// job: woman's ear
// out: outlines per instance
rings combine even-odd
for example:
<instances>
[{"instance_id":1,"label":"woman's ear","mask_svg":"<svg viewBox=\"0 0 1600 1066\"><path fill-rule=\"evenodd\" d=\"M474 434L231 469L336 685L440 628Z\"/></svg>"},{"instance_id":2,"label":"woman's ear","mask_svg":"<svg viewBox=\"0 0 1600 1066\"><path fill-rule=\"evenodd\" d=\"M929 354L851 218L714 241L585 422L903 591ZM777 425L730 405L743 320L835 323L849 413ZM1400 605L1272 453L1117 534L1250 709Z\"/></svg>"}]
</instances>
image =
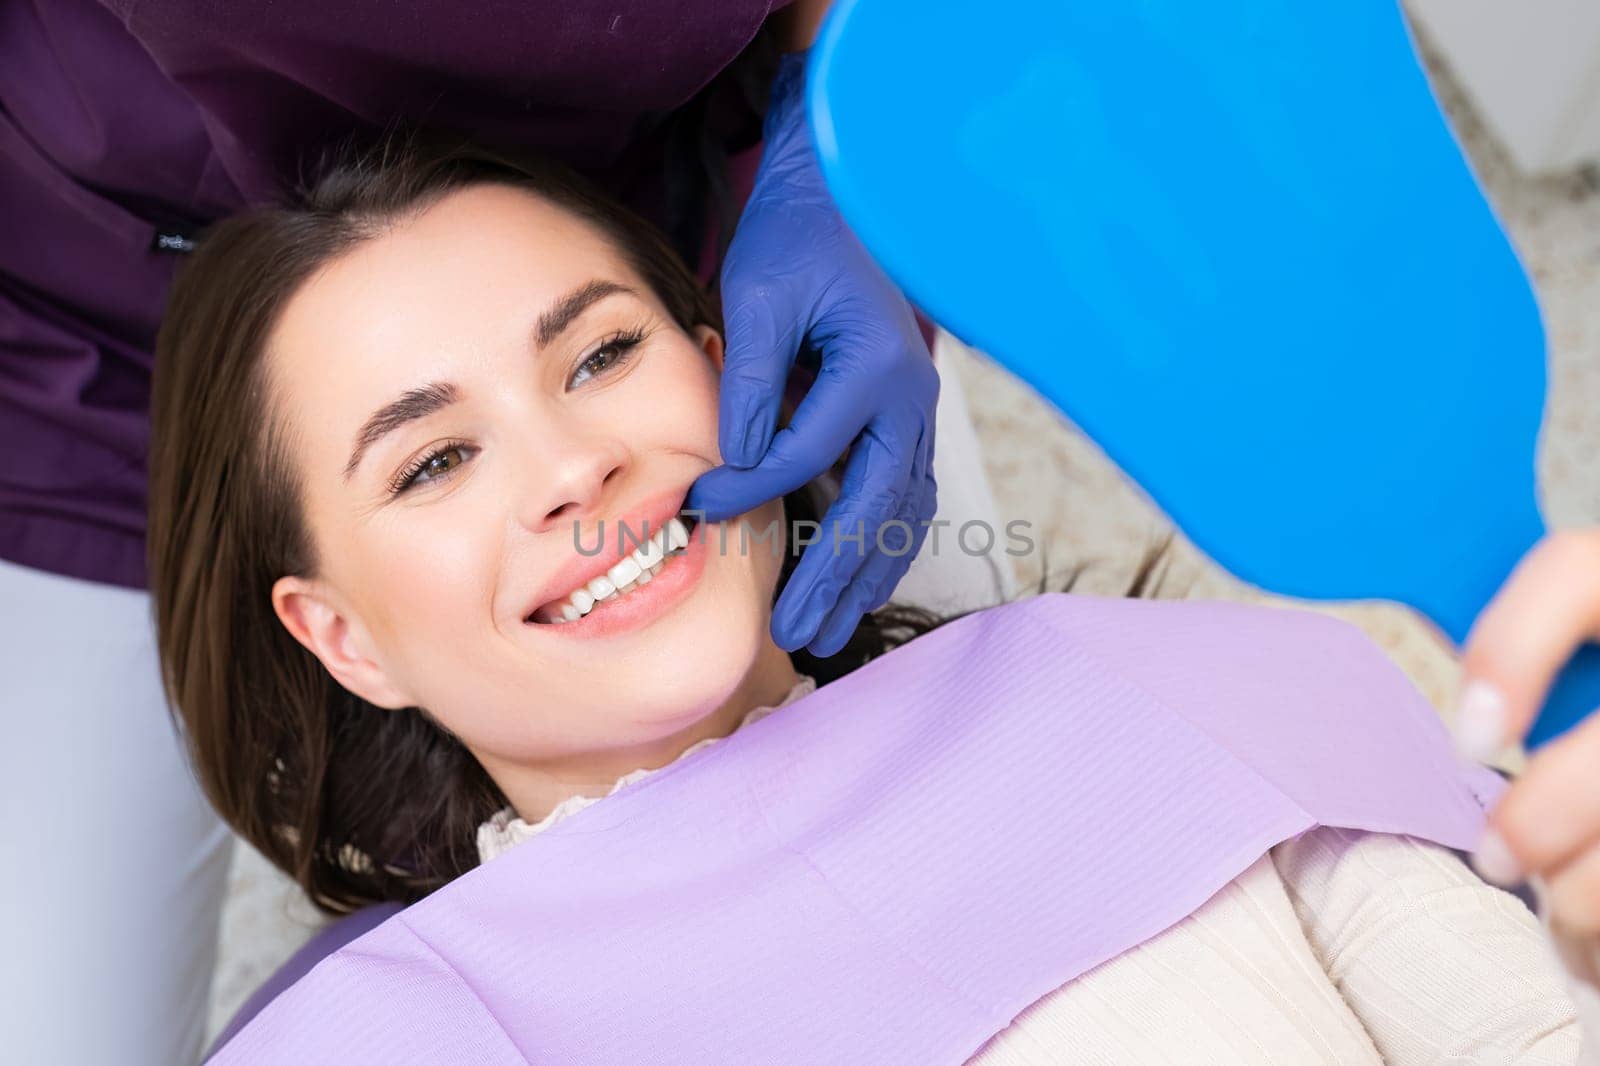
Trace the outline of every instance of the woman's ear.
<instances>
[{"instance_id":1,"label":"woman's ear","mask_svg":"<svg viewBox=\"0 0 1600 1066\"><path fill-rule=\"evenodd\" d=\"M326 587L317 581L288 575L275 582L272 589L272 603L279 620L295 639L315 655L337 682L349 691L380 708L397 709L413 706L415 702L396 686L374 657L372 644L364 629L351 613L341 607Z\"/></svg>"},{"instance_id":2,"label":"woman's ear","mask_svg":"<svg viewBox=\"0 0 1600 1066\"><path fill-rule=\"evenodd\" d=\"M694 327L693 336L696 342L708 356L720 374L723 368L724 360L724 340L721 334L708 325L703 324Z\"/></svg>"}]
</instances>

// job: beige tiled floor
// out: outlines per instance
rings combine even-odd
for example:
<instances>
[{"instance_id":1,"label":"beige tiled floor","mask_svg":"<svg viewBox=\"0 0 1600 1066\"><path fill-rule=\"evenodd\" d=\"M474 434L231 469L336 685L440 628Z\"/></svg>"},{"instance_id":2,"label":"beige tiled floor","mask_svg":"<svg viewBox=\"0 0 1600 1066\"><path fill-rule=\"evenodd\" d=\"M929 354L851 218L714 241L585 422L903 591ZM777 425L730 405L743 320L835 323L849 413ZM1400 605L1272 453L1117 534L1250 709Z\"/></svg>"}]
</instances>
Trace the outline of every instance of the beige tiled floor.
<instances>
[{"instance_id":1,"label":"beige tiled floor","mask_svg":"<svg viewBox=\"0 0 1600 1066\"><path fill-rule=\"evenodd\" d=\"M1600 521L1600 198L1593 183L1576 176L1568 180L1534 182L1517 177L1446 77L1437 85L1469 153L1537 286L1551 344L1551 390L1540 467L1547 514L1557 525ZM1125 584L1140 553L1168 531L1168 522L1087 440L1019 382L979 356L954 359L952 371L964 383L1003 520L1022 518L1033 522L1045 554L1021 559L1019 576L1025 584L1036 583L1045 564L1056 574L1083 563L1082 591L1112 592ZM221 958L213 994L212 1029L218 1028L249 992L316 927L316 915L283 878L246 847L238 846L223 926ZM1437 705L1445 706L1454 685L1453 660L1440 642L1405 609L1381 605L1352 605L1329 608L1360 623L1393 654ZM1164 579L1163 594L1251 598L1258 593L1222 572L1180 538Z\"/></svg>"}]
</instances>

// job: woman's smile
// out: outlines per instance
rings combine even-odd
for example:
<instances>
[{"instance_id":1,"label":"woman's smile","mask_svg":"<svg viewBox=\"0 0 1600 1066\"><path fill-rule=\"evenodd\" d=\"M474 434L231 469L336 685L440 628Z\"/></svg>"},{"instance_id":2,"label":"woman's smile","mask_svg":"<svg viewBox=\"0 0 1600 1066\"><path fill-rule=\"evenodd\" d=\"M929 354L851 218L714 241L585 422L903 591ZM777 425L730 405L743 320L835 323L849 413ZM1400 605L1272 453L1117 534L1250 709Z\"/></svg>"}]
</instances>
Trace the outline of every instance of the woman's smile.
<instances>
[{"instance_id":1,"label":"woman's smile","mask_svg":"<svg viewBox=\"0 0 1600 1066\"><path fill-rule=\"evenodd\" d=\"M627 554L604 573L579 586L569 597L544 604L527 619L527 624L541 626L543 631L573 638L601 638L645 628L672 611L692 594L704 572L709 551L704 529L674 516L651 533L644 545Z\"/></svg>"}]
</instances>

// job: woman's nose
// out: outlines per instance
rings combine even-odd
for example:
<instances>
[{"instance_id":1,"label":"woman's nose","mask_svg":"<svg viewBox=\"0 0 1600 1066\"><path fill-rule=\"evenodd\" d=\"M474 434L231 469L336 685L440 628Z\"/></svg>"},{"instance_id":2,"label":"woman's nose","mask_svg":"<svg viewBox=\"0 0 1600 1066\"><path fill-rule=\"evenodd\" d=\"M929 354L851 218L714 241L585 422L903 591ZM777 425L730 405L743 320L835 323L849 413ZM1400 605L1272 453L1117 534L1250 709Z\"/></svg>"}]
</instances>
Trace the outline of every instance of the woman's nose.
<instances>
[{"instance_id":1,"label":"woman's nose","mask_svg":"<svg viewBox=\"0 0 1600 1066\"><path fill-rule=\"evenodd\" d=\"M571 439L556 451L550 450L547 439L523 476L529 479L529 490L520 503L522 524L533 533L545 532L573 523L587 524L607 516L606 511L629 463L627 446L619 439L608 436L603 438Z\"/></svg>"}]
</instances>

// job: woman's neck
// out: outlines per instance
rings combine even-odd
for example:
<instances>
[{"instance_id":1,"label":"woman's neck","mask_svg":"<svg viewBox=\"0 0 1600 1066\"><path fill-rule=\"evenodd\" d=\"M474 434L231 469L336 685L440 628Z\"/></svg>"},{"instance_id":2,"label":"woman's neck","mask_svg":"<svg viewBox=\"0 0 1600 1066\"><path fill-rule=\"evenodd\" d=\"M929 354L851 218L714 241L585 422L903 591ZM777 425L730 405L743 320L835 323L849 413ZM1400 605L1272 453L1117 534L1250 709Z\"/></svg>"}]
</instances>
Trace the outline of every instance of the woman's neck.
<instances>
[{"instance_id":1,"label":"woman's neck","mask_svg":"<svg viewBox=\"0 0 1600 1066\"><path fill-rule=\"evenodd\" d=\"M487 767L520 818L531 823L541 820L562 801L577 795L596 797L607 795L620 777L639 769L654 769L667 765L693 745L705 739L725 737L734 731L753 708L778 704L800 679L788 655L770 641L765 641L754 665L731 695L718 708L677 732L645 743L585 752L559 765Z\"/></svg>"}]
</instances>

